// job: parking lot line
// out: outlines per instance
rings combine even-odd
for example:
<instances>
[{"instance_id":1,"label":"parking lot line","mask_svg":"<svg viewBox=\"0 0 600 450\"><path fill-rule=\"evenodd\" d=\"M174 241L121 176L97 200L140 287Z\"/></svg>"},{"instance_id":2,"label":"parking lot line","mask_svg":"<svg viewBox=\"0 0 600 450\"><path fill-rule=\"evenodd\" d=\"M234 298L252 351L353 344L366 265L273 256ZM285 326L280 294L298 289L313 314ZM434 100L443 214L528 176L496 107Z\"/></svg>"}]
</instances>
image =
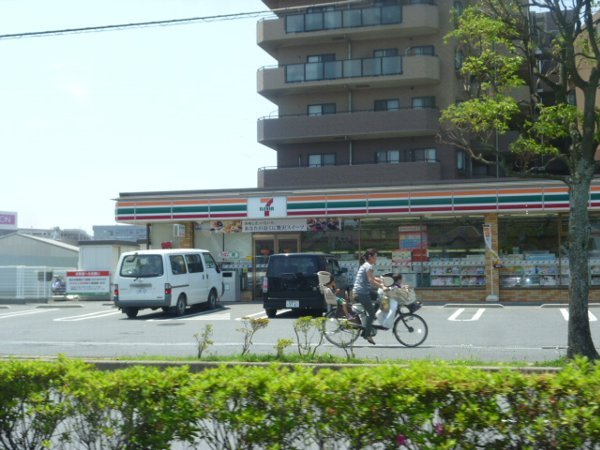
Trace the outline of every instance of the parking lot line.
<instances>
[{"instance_id":1,"label":"parking lot line","mask_svg":"<svg viewBox=\"0 0 600 450\"><path fill-rule=\"evenodd\" d=\"M54 309L48 309L42 310L38 309L21 311L17 311L8 313L4 313L0 314L0 319L10 318L15 317L29 315L59 310L56 308Z\"/></svg>"}]
</instances>

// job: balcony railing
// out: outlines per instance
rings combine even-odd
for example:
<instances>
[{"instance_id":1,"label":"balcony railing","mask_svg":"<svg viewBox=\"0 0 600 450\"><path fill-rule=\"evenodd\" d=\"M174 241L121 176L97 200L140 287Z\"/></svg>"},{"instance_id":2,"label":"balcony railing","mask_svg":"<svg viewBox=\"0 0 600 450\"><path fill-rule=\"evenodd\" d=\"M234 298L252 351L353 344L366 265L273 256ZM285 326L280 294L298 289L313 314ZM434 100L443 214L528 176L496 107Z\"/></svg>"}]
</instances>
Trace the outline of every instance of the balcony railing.
<instances>
[{"instance_id":1,"label":"balcony railing","mask_svg":"<svg viewBox=\"0 0 600 450\"><path fill-rule=\"evenodd\" d=\"M382 57L344 60L285 65L285 79L286 83L294 83L311 81L330 80L348 78L396 75L402 74L402 56L392 56L388 57Z\"/></svg>"},{"instance_id":2,"label":"balcony railing","mask_svg":"<svg viewBox=\"0 0 600 450\"><path fill-rule=\"evenodd\" d=\"M286 16L285 29L287 33L296 33L309 32L347 28L351 28L382 25L397 24L402 22L402 7L398 5L392 5L390 6L384 6L364 8L358 8L342 10L322 11L311 12L304 14L292 14Z\"/></svg>"}]
</instances>

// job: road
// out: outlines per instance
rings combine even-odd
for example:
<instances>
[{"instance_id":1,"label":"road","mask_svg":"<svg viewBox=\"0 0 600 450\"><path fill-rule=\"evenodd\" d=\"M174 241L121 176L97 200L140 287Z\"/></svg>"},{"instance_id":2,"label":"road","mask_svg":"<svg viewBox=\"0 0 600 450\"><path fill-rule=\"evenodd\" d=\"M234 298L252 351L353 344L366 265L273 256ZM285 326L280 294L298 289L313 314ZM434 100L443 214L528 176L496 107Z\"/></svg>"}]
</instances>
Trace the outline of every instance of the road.
<instances>
[{"instance_id":1,"label":"road","mask_svg":"<svg viewBox=\"0 0 600 450\"><path fill-rule=\"evenodd\" d=\"M0 337L2 344L0 356L55 356L59 354L74 357L92 358L154 356L196 357L198 344L194 335L202 332L209 323L213 326L212 343L204 354L223 355L238 354L242 351L244 317L266 317L260 303L230 303L211 311L188 311L183 317L175 318L160 311L142 310L136 319L129 319L109 302L89 301L67 301L46 304L0 305ZM356 342L353 350L356 357L376 360L393 359L450 359L513 362L553 360L566 355L568 311L565 305L543 306L505 306L494 304L472 305L448 304L444 305L425 305L419 312L429 325L429 336L421 347L412 349L401 346L390 332L380 331L375 339L378 345L373 346L361 339ZM249 352L257 354L274 354L277 341L282 338L296 339L293 328L294 321L301 315L293 311L279 311L277 318L270 319L267 327L256 332ZM600 307L591 307L589 317L592 334L596 346L600 346ZM344 351L324 342L316 352L344 356ZM297 351L295 345L286 349L286 354Z\"/></svg>"}]
</instances>

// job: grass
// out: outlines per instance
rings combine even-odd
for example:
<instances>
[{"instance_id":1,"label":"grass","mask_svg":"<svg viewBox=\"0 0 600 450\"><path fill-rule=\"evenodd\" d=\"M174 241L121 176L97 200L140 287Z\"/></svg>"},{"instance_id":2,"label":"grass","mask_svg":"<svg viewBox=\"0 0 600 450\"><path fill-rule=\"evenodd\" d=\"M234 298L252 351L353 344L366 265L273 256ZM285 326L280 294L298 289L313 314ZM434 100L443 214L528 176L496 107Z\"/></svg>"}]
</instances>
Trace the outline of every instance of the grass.
<instances>
[{"instance_id":1,"label":"grass","mask_svg":"<svg viewBox=\"0 0 600 450\"><path fill-rule=\"evenodd\" d=\"M138 357L119 357L114 359L121 361L146 361L201 362L249 362L272 363L311 364L396 364L400 365L413 363L415 360L390 359L378 360L359 358L350 358L335 356L327 354L317 355L311 358L292 354L287 354L282 357L278 357L268 354L248 354L244 355L234 355L224 356L208 355L200 359L192 357L170 357L146 355ZM494 362L474 360L455 360L443 361L447 364L468 367L475 367L479 366L494 367L564 367L570 363L566 357L554 360L535 362L516 361L514 362Z\"/></svg>"}]
</instances>

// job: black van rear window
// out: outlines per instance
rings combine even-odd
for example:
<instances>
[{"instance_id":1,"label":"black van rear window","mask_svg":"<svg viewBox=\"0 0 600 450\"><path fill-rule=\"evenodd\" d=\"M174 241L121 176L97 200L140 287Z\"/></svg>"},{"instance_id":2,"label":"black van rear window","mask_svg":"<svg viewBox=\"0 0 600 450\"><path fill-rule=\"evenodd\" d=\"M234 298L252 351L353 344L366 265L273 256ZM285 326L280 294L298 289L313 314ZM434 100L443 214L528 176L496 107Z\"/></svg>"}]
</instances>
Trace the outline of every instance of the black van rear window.
<instances>
[{"instance_id":1,"label":"black van rear window","mask_svg":"<svg viewBox=\"0 0 600 450\"><path fill-rule=\"evenodd\" d=\"M315 275L319 270L317 263L317 259L313 256L295 256L293 257L271 257L268 269L267 276L271 277L278 276L282 274L301 274L305 276Z\"/></svg>"},{"instance_id":2,"label":"black van rear window","mask_svg":"<svg viewBox=\"0 0 600 450\"><path fill-rule=\"evenodd\" d=\"M164 272L162 258L160 255L137 255L131 255L124 258L120 270L120 275L124 277L143 278L155 277L162 276Z\"/></svg>"}]
</instances>

